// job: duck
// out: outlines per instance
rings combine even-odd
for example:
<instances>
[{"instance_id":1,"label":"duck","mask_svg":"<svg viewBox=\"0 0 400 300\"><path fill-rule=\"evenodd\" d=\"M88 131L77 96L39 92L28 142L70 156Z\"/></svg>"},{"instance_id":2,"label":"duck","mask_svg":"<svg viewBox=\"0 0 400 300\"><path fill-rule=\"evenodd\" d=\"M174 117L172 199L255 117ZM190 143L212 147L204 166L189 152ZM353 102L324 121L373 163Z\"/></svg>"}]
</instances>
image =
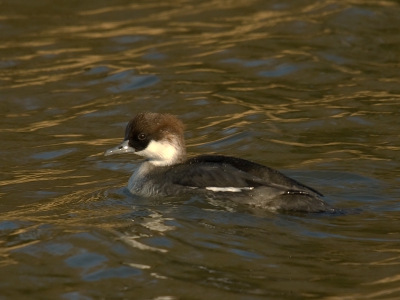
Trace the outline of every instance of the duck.
<instances>
[{"instance_id":1,"label":"duck","mask_svg":"<svg viewBox=\"0 0 400 300\"><path fill-rule=\"evenodd\" d=\"M229 156L212 154L187 157L184 135L184 126L181 120L172 114L164 113L143 112L136 115L127 124L123 141L118 145L105 151L104 156L132 153L145 158L130 177L127 187L132 194L144 197L174 197L184 195L201 195L218 199L224 199L257 208L273 211L287 211L313 213L332 212L336 210L333 206L323 200L323 194L313 188L297 181L272 168L245 159Z\"/></svg>"}]
</instances>

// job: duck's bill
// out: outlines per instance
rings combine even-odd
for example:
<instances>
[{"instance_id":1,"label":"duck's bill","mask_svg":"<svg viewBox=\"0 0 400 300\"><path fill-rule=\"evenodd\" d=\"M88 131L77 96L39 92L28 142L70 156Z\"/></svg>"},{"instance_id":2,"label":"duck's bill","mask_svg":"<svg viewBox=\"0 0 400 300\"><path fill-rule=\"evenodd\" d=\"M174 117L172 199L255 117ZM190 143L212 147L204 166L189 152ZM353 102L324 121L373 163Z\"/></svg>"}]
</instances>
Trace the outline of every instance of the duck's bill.
<instances>
[{"instance_id":1,"label":"duck's bill","mask_svg":"<svg viewBox=\"0 0 400 300\"><path fill-rule=\"evenodd\" d=\"M136 151L130 146L129 145L129 140L124 140L122 143L115 147L109 149L105 151L104 155L107 156L116 154L129 153L133 153Z\"/></svg>"}]
</instances>

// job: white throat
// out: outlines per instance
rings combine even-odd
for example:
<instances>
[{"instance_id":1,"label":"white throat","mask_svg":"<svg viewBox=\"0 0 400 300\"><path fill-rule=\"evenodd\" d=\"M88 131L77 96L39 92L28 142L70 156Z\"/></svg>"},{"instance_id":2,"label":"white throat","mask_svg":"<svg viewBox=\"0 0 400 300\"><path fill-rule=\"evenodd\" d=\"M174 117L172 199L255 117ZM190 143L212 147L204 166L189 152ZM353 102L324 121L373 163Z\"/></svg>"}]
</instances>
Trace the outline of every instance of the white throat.
<instances>
[{"instance_id":1,"label":"white throat","mask_svg":"<svg viewBox=\"0 0 400 300\"><path fill-rule=\"evenodd\" d=\"M175 164L179 162L181 158L184 153L182 153L182 149L178 143L176 143L164 140L158 141L151 140L147 147L141 151L135 152L135 154L146 157L150 163L156 166L166 166Z\"/></svg>"}]
</instances>

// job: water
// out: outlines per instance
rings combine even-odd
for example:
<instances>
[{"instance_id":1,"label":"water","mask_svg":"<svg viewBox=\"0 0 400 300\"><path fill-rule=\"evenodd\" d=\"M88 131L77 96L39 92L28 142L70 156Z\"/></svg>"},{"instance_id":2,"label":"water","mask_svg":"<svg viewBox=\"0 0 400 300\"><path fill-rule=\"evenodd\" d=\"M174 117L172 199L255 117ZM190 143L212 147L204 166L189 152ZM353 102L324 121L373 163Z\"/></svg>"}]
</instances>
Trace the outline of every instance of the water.
<instances>
[{"instance_id":1,"label":"water","mask_svg":"<svg viewBox=\"0 0 400 300\"><path fill-rule=\"evenodd\" d=\"M399 166L399 50L400 6L398 1L189 1L39 1L4 1L0 14L0 137L1 141L0 212L0 299L395 299L400 298ZM132 171L142 160L134 155L103 157L102 153L122 140L125 125L134 114L142 111L169 112L177 115L186 123L186 139L190 155L213 153L237 156L270 166L324 193L328 203L347 209L362 209L361 213L336 216L274 213L241 207L231 203L185 197L177 199L145 199L131 196L124 187Z\"/></svg>"}]
</instances>

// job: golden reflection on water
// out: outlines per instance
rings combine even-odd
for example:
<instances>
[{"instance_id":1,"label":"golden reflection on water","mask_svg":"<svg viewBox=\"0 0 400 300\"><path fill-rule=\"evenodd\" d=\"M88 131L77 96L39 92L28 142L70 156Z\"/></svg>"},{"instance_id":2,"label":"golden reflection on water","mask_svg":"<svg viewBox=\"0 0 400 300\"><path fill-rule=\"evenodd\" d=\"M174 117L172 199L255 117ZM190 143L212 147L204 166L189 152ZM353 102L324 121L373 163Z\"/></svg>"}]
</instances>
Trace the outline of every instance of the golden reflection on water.
<instances>
[{"instance_id":1,"label":"golden reflection on water","mask_svg":"<svg viewBox=\"0 0 400 300\"><path fill-rule=\"evenodd\" d=\"M373 285L377 284L390 283L400 281L400 274L399 274L389 277L384 278L376 281L374 282L364 284L366 285Z\"/></svg>"},{"instance_id":2,"label":"golden reflection on water","mask_svg":"<svg viewBox=\"0 0 400 300\"><path fill-rule=\"evenodd\" d=\"M121 133L121 137L117 138L97 139L77 140L71 141L61 142L54 144L53 144L53 146L66 145L83 145L102 146L115 145L121 142L121 141L123 137ZM45 147L52 146L52 144L48 145ZM97 154L93 154L93 156L97 156Z\"/></svg>"},{"instance_id":3,"label":"golden reflection on water","mask_svg":"<svg viewBox=\"0 0 400 300\"><path fill-rule=\"evenodd\" d=\"M19 206L18 210L3 214L3 218L12 220L15 219L28 220L34 222L46 223L48 221L57 224L86 224L91 222L91 220L99 220L100 216L107 217L107 209L98 210L94 209L97 201L104 199L104 194L102 194L108 190L101 190L92 188L92 189L81 190L70 194L54 198L50 200L43 201L43 203L37 203ZM129 210L130 208L121 209L123 210L112 210L108 212L114 215ZM74 214L77 214L77 217L69 217ZM114 228L110 223L109 228ZM106 222L102 226L107 227Z\"/></svg>"},{"instance_id":4,"label":"golden reflection on water","mask_svg":"<svg viewBox=\"0 0 400 300\"><path fill-rule=\"evenodd\" d=\"M345 295L330 297L326 297L322 299L329 300L349 300L368 299L382 299L382 297L386 297L383 299L391 300L395 300L399 298L396 296L391 297L391 293L392 294L399 292L400 292L400 288L392 288L388 289L385 289L381 291L377 292L367 293L362 293L350 295Z\"/></svg>"},{"instance_id":5,"label":"golden reflection on water","mask_svg":"<svg viewBox=\"0 0 400 300\"><path fill-rule=\"evenodd\" d=\"M130 247L139 249L140 250L157 252L166 253L167 251L166 249L162 249L154 247L149 246L139 242L135 239L140 238L140 236L137 237L133 236L129 236L120 234L119 237L119 239L130 246Z\"/></svg>"},{"instance_id":6,"label":"golden reflection on water","mask_svg":"<svg viewBox=\"0 0 400 300\"><path fill-rule=\"evenodd\" d=\"M68 121L72 119L74 119L79 115L85 115L85 114L97 111L98 110L87 110L89 111L84 111L75 115L64 117L59 117L59 118L55 120L51 120L41 121L30 124L25 127L19 128L12 128L0 129L0 132L33 132L42 129L57 126Z\"/></svg>"},{"instance_id":7,"label":"golden reflection on water","mask_svg":"<svg viewBox=\"0 0 400 300\"><path fill-rule=\"evenodd\" d=\"M302 147L318 147L331 146L344 145L361 146L365 146L365 144L359 143L348 143L338 142L318 143L319 144L311 143L304 143L289 141L279 140L273 139L269 139L269 141L274 142L280 144L295 146ZM336 150L339 151L344 151L342 150ZM352 151L350 150L344 150L347 151Z\"/></svg>"},{"instance_id":8,"label":"golden reflection on water","mask_svg":"<svg viewBox=\"0 0 400 300\"><path fill-rule=\"evenodd\" d=\"M94 9L86 11L81 11L77 12L78 15L87 16L92 15L103 14L113 12L131 10L146 9L157 8L170 7L170 4L164 3L141 3L139 4L133 4L119 5L121 6L116 5L98 9ZM174 2L179 4L179 1Z\"/></svg>"},{"instance_id":9,"label":"golden reflection on water","mask_svg":"<svg viewBox=\"0 0 400 300\"><path fill-rule=\"evenodd\" d=\"M171 6L164 5L172 8L138 18L124 21L119 20L99 22L95 19L88 19L87 23L80 25L57 26L56 28L39 32L36 41L18 41L11 45L6 45L2 47L26 47L39 48L50 45L55 44L57 36L72 34L77 38L92 39L103 39L121 36L129 36L133 33L137 36L160 36L174 33L178 38L167 41L157 43L157 48L161 51L168 47L186 47L202 49L199 53L192 53L191 58L202 58L225 50L243 42L265 39L270 35L268 31L255 32L259 29L273 27L281 23L293 22L298 20L298 16L293 16L290 12L272 11L255 11L239 17L224 18L216 22L211 20L201 22L194 20L186 22L173 21L176 17L190 16L216 9L217 7L235 9L240 9L251 4L247 1L240 1L221 4L220 1L194 6L184 1ZM97 55L91 54L92 47L83 46L78 48L74 47L45 50L38 50L31 54L14 57L19 61L29 61L49 54L58 56L56 66L36 67L35 69L25 70L24 74L9 74L20 78L13 81L12 87L17 88L43 84L47 82L56 82L67 78L67 70L81 69L88 66L100 63L105 60L113 58L114 53ZM154 4L144 5L115 6L89 11L77 12L87 17L92 17L106 13L119 12L139 9L143 10L155 8ZM335 1L325 1L319 4L309 5L302 9L303 19L315 23L314 19L322 17L324 8ZM147 45L145 46L133 47L119 52L120 58L128 60L142 55L155 45ZM218 32L204 31L200 35L186 34L190 29L204 26L208 28L216 28ZM222 70L201 68L197 69L184 70L180 72L226 72ZM285 49L280 55L298 55L300 51L303 55L310 56L308 52ZM62 74L40 75L53 70L57 71L61 68L65 70ZM143 22L151 24L155 22L162 22L160 26L136 25ZM213 44L213 50L203 46ZM136 66L145 69L152 65ZM26 76L32 71L36 76ZM312 19L306 16L312 12ZM322 9L320 15L315 12ZM329 10L330 15L336 11ZM337 12L342 8L338 5ZM228 25L231 21L235 26Z\"/></svg>"},{"instance_id":10,"label":"golden reflection on water","mask_svg":"<svg viewBox=\"0 0 400 300\"><path fill-rule=\"evenodd\" d=\"M212 69L205 69L200 68L192 70L187 70L177 71L176 74L194 73L200 72L204 72L219 73L226 73L226 72L222 70Z\"/></svg>"},{"instance_id":11,"label":"golden reflection on water","mask_svg":"<svg viewBox=\"0 0 400 300\"><path fill-rule=\"evenodd\" d=\"M256 112L252 111L247 111L244 113L239 113L229 114L225 116L228 118L222 120L218 118L214 117L214 119L218 119L215 121L211 121L213 119L212 117L206 118L210 121L205 126L199 126L198 129L201 129L209 127L213 127L217 125L221 125L221 124L229 121L230 122L237 120L241 120L244 117L248 115L251 115ZM238 124L235 125L238 126Z\"/></svg>"},{"instance_id":12,"label":"golden reflection on water","mask_svg":"<svg viewBox=\"0 0 400 300\"><path fill-rule=\"evenodd\" d=\"M4 180L0 181L0 186L6 186L14 184L24 184L30 182L44 181L59 180L66 178L65 174L67 174L76 171L74 170L69 170L47 169L41 169L33 172L29 171L17 171L14 175L15 179L9 180ZM84 178L91 177L88 175L68 175L67 177L71 179ZM26 172L30 174L21 174L22 172Z\"/></svg>"},{"instance_id":13,"label":"golden reflection on water","mask_svg":"<svg viewBox=\"0 0 400 300\"><path fill-rule=\"evenodd\" d=\"M299 166L313 165L326 163L331 162L346 162L363 160L380 161L391 161L387 159L382 159L370 156L371 155L365 155L354 157L347 157L349 156L343 157L329 157L330 152L328 152L327 155L328 157L312 159L305 160L301 162L295 163ZM332 152L335 154L338 152Z\"/></svg>"}]
</instances>

